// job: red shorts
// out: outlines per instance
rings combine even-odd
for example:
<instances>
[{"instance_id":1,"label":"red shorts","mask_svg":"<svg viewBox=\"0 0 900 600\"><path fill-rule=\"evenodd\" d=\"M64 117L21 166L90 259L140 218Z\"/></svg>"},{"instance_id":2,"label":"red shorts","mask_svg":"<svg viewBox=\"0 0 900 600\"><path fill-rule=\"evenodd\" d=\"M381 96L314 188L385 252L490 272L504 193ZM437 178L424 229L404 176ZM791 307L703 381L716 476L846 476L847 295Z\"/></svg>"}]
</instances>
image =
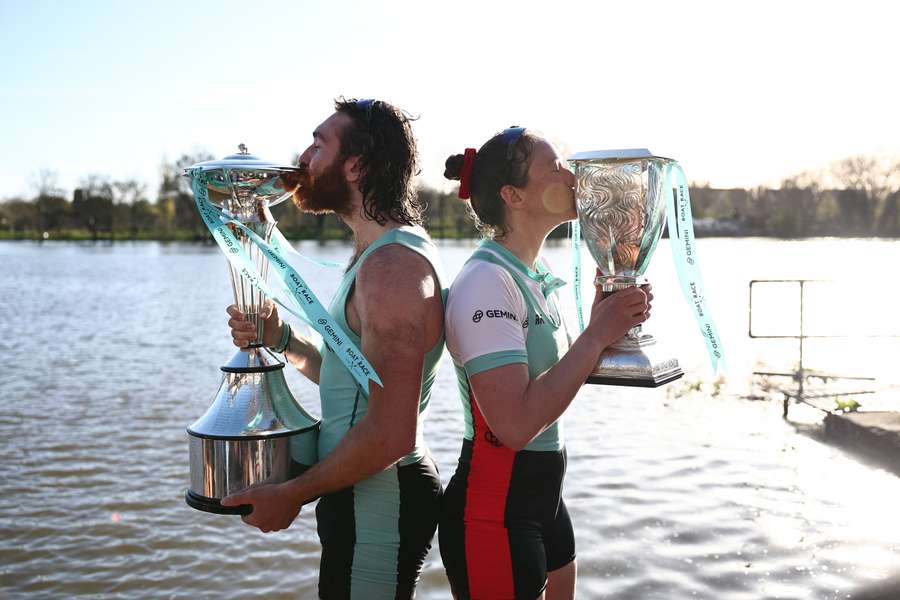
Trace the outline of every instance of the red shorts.
<instances>
[{"instance_id":1,"label":"red shorts","mask_svg":"<svg viewBox=\"0 0 900 600\"><path fill-rule=\"evenodd\" d=\"M475 440L464 440L458 467L443 496L439 533L440 551L453 592L458 600L535 600L546 587L547 573L565 566L575 558L574 534L567 510L560 494L566 467L566 450L558 452L514 451L501 445L490 432L476 427Z\"/></svg>"}]
</instances>

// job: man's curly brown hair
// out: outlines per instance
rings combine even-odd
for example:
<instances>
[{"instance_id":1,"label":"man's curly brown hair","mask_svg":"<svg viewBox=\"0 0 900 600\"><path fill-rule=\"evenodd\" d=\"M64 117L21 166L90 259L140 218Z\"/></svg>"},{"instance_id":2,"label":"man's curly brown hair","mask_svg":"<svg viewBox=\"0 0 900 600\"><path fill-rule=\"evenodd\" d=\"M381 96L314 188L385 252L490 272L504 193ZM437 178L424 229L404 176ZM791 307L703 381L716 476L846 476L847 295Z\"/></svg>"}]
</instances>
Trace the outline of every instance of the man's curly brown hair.
<instances>
[{"instance_id":1,"label":"man's curly brown hair","mask_svg":"<svg viewBox=\"0 0 900 600\"><path fill-rule=\"evenodd\" d=\"M421 225L423 221L423 211L413 179L418 173L418 155L416 143L410 123L415 119L404 111L384 101L348 99L341 97L335 100L335 110L351 117L352 124L339 133L341 158L359 156L360 179L358 185L363 197L363 208L366 216L383 225L389 220L409 225Z\"/></svg>"}]
</instances>

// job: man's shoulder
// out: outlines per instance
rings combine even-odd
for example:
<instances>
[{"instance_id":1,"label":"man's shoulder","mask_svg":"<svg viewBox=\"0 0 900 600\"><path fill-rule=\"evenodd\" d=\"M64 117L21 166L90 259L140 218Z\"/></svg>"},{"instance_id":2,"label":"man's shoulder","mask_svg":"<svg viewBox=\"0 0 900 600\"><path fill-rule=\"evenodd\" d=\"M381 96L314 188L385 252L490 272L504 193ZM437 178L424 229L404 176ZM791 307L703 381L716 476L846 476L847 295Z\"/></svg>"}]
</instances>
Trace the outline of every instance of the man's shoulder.
<instances>
[{"instance_id":1,"label":"man's shoulder","mask_svg":"<svg viewBox=\"0 0 900 600\"><path fill-rule=\"evenodd\" d=\"M410 319L425 320L431 302L441 302L440 290L431 265L427 258L416 252L399 244L390 244L381 247L372 252L361 265L356 277L356 291L355 296L361 318L373 317L399 322L404 322Z\"/></svg>"},{"instance_id":2,"label":"man's shoulder","mask_svg":"<svg viewBox=\"0 0 900 600\"><path fill-rule=\"evenodd\" d=\"M424 256L418 252L401 244L387 244L376 249L368 256L360 266L357 275L357 286L403 286L407 284L417 285L426 277L432 277L434 273L430 261Z\"/></svg>"}]
</instances>

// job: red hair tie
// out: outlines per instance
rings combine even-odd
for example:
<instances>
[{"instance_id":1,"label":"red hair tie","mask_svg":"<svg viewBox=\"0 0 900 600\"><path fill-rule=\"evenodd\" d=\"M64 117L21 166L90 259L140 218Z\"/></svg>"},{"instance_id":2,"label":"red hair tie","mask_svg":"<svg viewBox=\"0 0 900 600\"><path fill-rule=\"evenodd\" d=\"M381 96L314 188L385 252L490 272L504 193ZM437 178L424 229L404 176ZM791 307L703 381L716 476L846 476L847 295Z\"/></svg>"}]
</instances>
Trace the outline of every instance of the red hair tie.
<instances>
[{"instance_id":1,"label":"red hair tie","mask_svg":"<svg viewBox=\"0 0 900 600\"><path fill-rule=\"evenodd\" d=\"M466 199L470 198L470 187L472 170L476 153L476 149L472 148L465 148L463 167L460 172L460 186L458 195L460 199Z\"/></svg>"}]
</instances>

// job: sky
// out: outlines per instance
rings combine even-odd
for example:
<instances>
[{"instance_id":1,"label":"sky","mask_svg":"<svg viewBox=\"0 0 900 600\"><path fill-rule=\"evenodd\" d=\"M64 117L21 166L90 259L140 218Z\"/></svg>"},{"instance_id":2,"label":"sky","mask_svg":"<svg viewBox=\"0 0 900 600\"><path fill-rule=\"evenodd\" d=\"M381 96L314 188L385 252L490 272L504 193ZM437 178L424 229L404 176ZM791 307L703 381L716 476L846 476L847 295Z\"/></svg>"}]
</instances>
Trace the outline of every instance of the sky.
<instances>
[{"instance_id":1,"label":"sky","mask_svg":"<svg viewBox=\"0 0 900 600\"><path fill-rule=\"evenodd\" d=\"M414 126L419 142L422 183L444 189L453 187L442 178L445 157L479 145L512 123L540 130L566 153L588 150L643 147L680 161L690 179L722 188L777 184L782 178L856 154L900 158L900 81L898 77L900 4L862 0L838 2L574 1L326 1L0 0L0 199L33 195L38 172L52 171L67 194L90 174L142 180L154 199L162 163L201 149L218 157L233 153L241 142L262 159L288 161L310 143L312 130L331 113L335 96L385 99L419 117Z\"/></svg>"}]
</instances>

